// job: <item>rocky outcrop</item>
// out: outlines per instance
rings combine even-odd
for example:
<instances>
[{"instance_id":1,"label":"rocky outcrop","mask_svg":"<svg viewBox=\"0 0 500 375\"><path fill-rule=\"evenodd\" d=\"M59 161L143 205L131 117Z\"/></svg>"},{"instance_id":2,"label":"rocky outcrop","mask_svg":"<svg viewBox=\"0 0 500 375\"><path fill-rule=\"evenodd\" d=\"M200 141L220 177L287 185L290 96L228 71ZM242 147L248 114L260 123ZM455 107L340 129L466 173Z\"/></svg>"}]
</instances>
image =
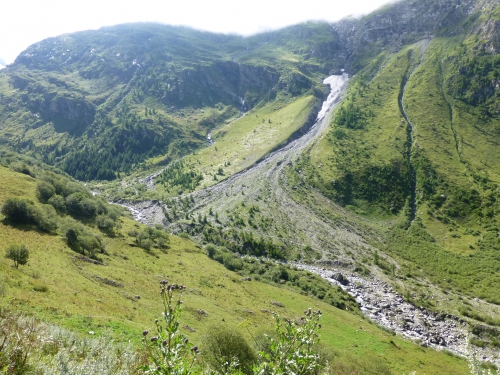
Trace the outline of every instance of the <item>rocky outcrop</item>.
<instances>
[{"instance_id":1,"label":"rocky outcrop","mask_svg":"<svg viewBox=\"0 0 500 375\"><path fill-rule=\"evenodd\" d=\"M456 28L460 22L470 15L475 9L476 1L472 0L403 0L387 6L359 20L347 19L332 25L341 40L347 47L349 51L349 56L346 62L348 72L353 73L361 68L361 58L376 55L384 49L396 51L405 45L429 38L442 33L443 28L448 28L447 33L452 34L462 31Z\"/></svg>"},{"instance_id":2,"label":"rocky outcrop","mask_svg":"<svg viewBox=\"0 0 500 375\"><path fill-rule=\"evenodd\" d=\"M162 101L168 105L174 105L182 107L192 105L200 107L205 106L213 106L219 102L239 106L242 98L247 98L245 111L250 109L279 82L280 75L275 69L248 65L243 65L230 61L218 61L208 65L197 65L185 68L171 75L166 88L162 95Z\"/></svg>"},{"instance_id":3,"label":"rocky outcrop","mask_svg":"<svg viewBox=\"0 0 500 375\"><path fill-rule=\"evenodd\" d=\"M16 89L23 90L20 96L22 100L34 115L41 118L46 122L53 122L55 130L59 132L68 132L74 134L81 134L89 125L93 123L96 113L96 106L81 95L70 93L67 89L66 84L55 79L49 80L49 82L43 83L38 80L22 74L13 74L11 77L11 82Z\"/></svg>"},{"instance_id":4,"label":"rocky outcrop","mask_svg":"<svg viewBox=\"0 0 500 375\"><path fill-rule=\"evenodd\" d=\"M349 280L343 275L339 272L335 272L331 274L330 278L337 281L340 284L346 286L349 284Z\"/></svg>"}]
</instances>

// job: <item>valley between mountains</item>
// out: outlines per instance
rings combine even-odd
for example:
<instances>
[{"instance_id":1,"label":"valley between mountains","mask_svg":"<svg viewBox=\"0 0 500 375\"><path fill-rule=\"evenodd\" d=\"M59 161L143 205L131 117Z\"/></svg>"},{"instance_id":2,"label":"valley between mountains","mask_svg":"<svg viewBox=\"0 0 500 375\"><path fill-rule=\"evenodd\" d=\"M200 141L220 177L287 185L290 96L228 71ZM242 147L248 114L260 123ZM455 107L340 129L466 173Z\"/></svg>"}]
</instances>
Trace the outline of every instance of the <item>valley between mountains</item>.
<instances>
[{"instance_id":1,"label":"valley between mountains","mask_svg":"<svg viewBox=\"0 0 500 375\"><path fill-rule=\"evenodd\" d=\"M53 374L62 365L83 371L86 363L111 374L134 374L151 361L142 342L163 310L157 292L159 280L185 285L182 316L176 330L201 348L192 373L218 369L209 338L230 331L249 347L250 364L233 363L245 375L265 363L274 312L300 325L309 306L323 311L319 345L312 347L323 374L495 374L500 366L500 143L500 5L498 0L402 0L388 5L367 16L332 23L310 22L248 37L217 34L153 23L120 25L48 38L31 46L0 72L0 253L9 255L0 262L0 332L6 338L0 349L0 372L15 362L14 349L19 344L27 354L22 373ZM26 261L12 263L13 253L29 249Z\"/></svg>"}]
</instances>

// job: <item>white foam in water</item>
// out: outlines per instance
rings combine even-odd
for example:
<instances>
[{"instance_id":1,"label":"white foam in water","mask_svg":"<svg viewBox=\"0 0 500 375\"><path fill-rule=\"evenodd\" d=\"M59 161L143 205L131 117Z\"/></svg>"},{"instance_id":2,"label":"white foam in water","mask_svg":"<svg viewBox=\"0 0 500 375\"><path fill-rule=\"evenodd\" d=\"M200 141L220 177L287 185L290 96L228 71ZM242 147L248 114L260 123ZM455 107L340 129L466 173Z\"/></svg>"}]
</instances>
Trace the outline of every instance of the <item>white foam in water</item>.
<instances>
[{"instance_id":1,"label":"white foam in water","mask_svg":"<svg viewBox=\"0 0 500 375\"><path fill-rule=\"evenodd\" d=\"M348 73L344 73L341 75L333 75L326 78L323 82L323 84L330 84L331 91L327 99L323 104L321 111L318 113L317 120L322 120L328 111L334 104L340 96L340 92L344 84L348 79Z\"/></svg>"}]
</instances>

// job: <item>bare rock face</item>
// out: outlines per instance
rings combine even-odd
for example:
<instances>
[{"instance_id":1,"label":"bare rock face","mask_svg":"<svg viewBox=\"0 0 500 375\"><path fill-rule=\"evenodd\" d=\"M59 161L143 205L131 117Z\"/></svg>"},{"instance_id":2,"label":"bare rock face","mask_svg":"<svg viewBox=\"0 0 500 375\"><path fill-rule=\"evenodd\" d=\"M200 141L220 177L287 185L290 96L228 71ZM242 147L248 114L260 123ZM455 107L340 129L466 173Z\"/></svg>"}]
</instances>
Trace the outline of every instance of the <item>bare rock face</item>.
<instances>
[{"instance_id":1,"label":"bare rock face","mask_svg":"<svg viewBox=\"0 0 500 375\"><path fill-rule=\"evenodd\" d=\"M169 85L167 90L162 95L162 100L165 104L179 106L193 105L197 106L212 105L221 102L239 105L241 97L245 98L245 110L250 109L254 105L278 83L280 76L275 69L268 67L259 67L241 64L231 61L217 61L210 65L202 64L196 65L190 69L186 69L172 74L168 81ZM251 92L254 97L251 101L246 94Z\"/></svg>"},{"instance_id":2,"label":"bare rock face","mask_svg":"<svg viewBox=\"0 0 500 375\"><path fill-rule=\"evenodd\" d=\"M475 0L404 0L388 6L358 21L351 19L344 20L332 25L338 34L339 38L347 47L350 53L346 66L349 72L357 71L360 67L356 65L359 56L375 54L383 48L387 49L398 50L404 45L433 37L440 30L445 27L449 28L450 35L455 33L454 27L474 11L476 4Z\"/></svg>"}]
</instances>

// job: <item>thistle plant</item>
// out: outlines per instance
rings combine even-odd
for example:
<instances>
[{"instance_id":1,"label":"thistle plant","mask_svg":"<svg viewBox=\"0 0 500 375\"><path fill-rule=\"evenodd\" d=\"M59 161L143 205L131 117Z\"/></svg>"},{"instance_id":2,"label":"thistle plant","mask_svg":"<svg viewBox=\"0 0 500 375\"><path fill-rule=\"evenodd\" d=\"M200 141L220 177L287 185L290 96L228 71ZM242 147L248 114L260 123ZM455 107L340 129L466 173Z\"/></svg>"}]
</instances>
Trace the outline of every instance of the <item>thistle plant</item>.
<instances>
[{"instance_id":1,"label":"thistle plant","mask_svg":"<svg viewBox=\"0 0 500 375\"><path fill-rule=\"evenodd\" d=\"M267 352L261 352L262 361L255 370L255 374L264 375L283 375L287 374L302 375L317 374L321 368L319 355L315 353L313 349L319 338L318 331L321 327L319 320L322 314L320 310L314 311L310 308L304 312L304 316L297 320L292 320L288 319L283 322L279 315L275 313L276 327L276 337L267 336L270 341L270 344Z\"/></svg>"},{"instance_id":2,"label":"thistle plant","mask_svg":"<svg viewBox=\"0 0 500 375\"><path fill-rule=\"evenodd\" d=\"M471 375L500 375L500 372L497 370L483 368L480 363L475 356L475 355L471 354L473 355L469 355L468 361L469 363L469 368L471 372Z\"/></svg>"},{"instance_id":3,"label":"thistle plant","mask_svg":"<svg viewBox=\"0 0 500 375\"><path fill-rule=\"evenodd\" d=\"M164 375L190 375L196 373L194 367L196 358L199 353L198 347L191 344L186 336L179 331L180 317L182 310L182 300L180 299L185 288L183 285L169 284L167 280L160 281L163 306L162 320L155 320L156 334L152 336L146 329L143 333L143 343L153 364L143 366L141 369L147 374ZM179 292L177 299L176 292Z\"/></svg>"}]
</instances>

